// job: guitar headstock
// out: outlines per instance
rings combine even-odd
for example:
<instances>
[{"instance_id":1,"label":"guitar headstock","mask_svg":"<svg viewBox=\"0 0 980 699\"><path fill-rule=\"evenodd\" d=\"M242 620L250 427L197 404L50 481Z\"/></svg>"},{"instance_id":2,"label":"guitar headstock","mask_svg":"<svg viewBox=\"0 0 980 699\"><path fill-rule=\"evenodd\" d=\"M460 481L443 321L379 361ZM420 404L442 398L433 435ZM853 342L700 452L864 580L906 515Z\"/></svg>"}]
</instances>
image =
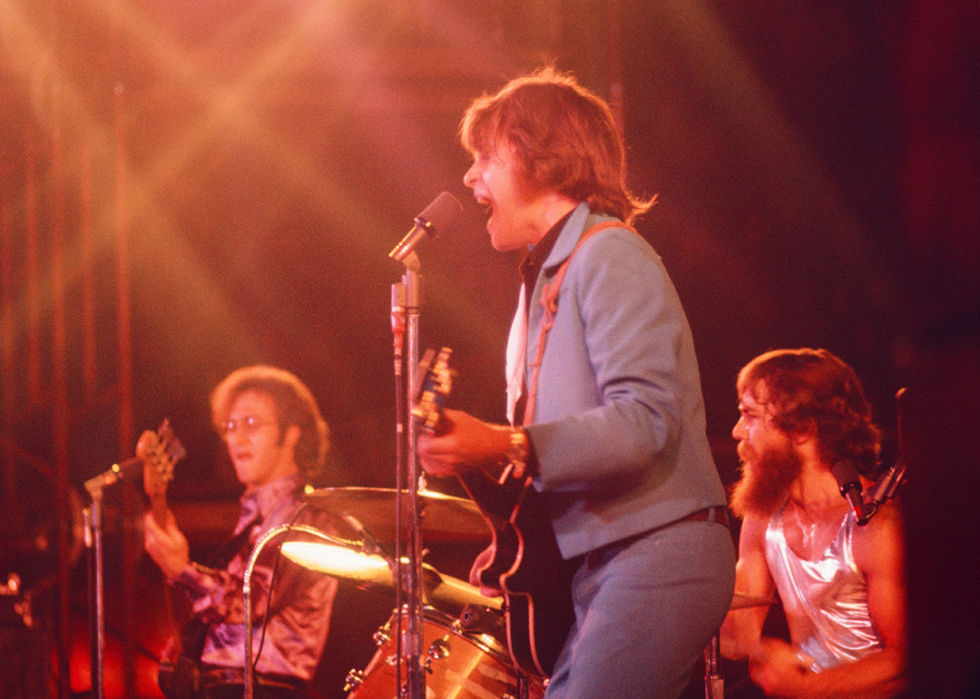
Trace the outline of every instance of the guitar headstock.
<instances>
[{"instance_id":1,"label":"guitar headstock","mask_svg":"<svg viewBox=\"0 0 980 699\"><path fill-rule=\"evenodd\" d=\"M446 400L451 392L453 372L448 365L452 352L450 348L444 347L437 353L431 349L426 351L420 363L418 388L412 414L420 423L423 428L430 432L436 432L441 419Z\"/></svg>"},{"instance_id":2,"label":"guitar headstock","mask_svg":"<svg viewBox=\"0 0 980 699\"><path fill-rule=\"evenodd\" d=\"M151 498L165 494L169 482L173 477L174 465L186 456L186 451L174 434L168 420L165 419L156 433L150 430L144 431L139 440L136 447L136 456L143 461L144 469L144 490Z\"/></svg>"}]
</instances>

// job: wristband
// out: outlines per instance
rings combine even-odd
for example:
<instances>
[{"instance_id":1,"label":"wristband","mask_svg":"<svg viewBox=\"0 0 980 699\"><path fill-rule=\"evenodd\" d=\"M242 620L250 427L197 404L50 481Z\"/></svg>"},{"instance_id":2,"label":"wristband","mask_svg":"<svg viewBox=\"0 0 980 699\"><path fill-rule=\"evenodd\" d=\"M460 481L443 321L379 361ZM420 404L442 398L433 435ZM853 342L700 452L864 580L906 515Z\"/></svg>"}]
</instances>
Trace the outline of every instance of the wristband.
<instances>
[{"instance_id":1,"label":"wristband","mask_svg":"<svg viewBox=\"0 0 980 699\"><path fill-rule=\"evenodd\" d=\"M511 474L514 478L521 479L524 477L527 467L527 461L529 456L530 448L528 437L523 427L511 427L509 434L509 445L507 455L508 464L511 466Z\"/></svg>"}]
</instances>

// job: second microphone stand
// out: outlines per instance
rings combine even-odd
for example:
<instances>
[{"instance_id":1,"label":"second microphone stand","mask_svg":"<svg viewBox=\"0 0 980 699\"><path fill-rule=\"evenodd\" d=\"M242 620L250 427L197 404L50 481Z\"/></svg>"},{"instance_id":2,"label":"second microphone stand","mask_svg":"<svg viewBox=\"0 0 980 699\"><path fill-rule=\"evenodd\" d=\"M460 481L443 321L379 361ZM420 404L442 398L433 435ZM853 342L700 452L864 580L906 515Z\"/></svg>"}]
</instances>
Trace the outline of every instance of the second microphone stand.
<instances>
[{"instance_id":1,"label":"second microphone stand","mask_svg":"<svg viewBox=\"0 0 980 699\"><path fill-rule=\"evenodd\" d=\"M422 551L419 488L421 479L415 447L417 431L411 412L411 396L416 385L419 354L419 324L422 299L422 279L417 256L412 252L400 260L406 265L401 283L392 286L392 322L395 360L397 433L398 445L396 471L397 476L396 489L396 589L400 594L402 579L404 586L407 627L404 637L409 641L408 649L402 648L402 635L399 630L399 668L406 667L407 699L425 699L425 676L422 665L423 647ZM402 532L402 513L407 505L409 532ZM399 623L402 617L402 601L398 599L396 612ZM407 535L408 555L403 554L403 543ZM400 662L403 655L408 660L404 664ZM408 503L401 502L406 495Z\"/></svg>"}]
</instances>

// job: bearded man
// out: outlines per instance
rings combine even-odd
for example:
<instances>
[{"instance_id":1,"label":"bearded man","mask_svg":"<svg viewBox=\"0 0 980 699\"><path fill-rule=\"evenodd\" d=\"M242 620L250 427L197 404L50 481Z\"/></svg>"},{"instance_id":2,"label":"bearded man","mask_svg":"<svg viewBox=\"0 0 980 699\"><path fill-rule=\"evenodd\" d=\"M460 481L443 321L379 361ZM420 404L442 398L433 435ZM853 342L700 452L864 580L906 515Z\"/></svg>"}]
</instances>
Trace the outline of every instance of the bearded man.
<instances>
[{"instance_id":1,"label":"bearded man","mask_svg":"<svg viewBox=\"0 0 980 699\"><path fill-rule=\"evenodd\" d=\"M738 375L739 419L733 430L743 471L729 498L732 511L742 519L735 593L753 597L769 597L777 592L786 616L791 642L761 636L768 608L761 606L730 611L721 632L721 652L732 659L748 656L751 678L769 696L823 698L878 698L900 695L906 687L907 647L903 533L898 504L886 502L863 527L842 495L831 467L844 460L856 465L864 486L871 486L879 468L880 437L859 379L849 366L825 349L772 350L752 360Z\"/></svg>"}]
</instances>

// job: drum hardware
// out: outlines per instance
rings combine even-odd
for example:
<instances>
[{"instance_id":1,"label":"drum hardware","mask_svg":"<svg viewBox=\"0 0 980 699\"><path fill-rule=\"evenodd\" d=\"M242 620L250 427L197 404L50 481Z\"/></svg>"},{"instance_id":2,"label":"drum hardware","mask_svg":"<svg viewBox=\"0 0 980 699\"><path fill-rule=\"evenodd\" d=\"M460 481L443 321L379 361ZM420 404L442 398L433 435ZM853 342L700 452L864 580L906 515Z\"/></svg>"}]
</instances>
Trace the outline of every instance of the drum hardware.
<instances>
[{"instance_id":1,"label":"drum hardware","mask_svg":"<svg viewBox=\"0 0 980 699\"><path fill-rule=\"evenodd\" d=\"M336 487L318 489L304 496L304 500L311 506L328 511L342 519L351 516L379 542L395 542L398 519L396 512L396 499L398 492L393 489L365 487ZM469 543L489 545L491 533L473 500L451 496L434 491L420 490L418 494L419 498L421 532L425 543ZM408 513L403 515L403 528L408 526Z\"/></svg>"},{"instance_id":2,"label":"drum hardware","mask_svg":"<svg viewBox=\"0 0 980 699\"><path fill-rule=\"evenodd\" d=\"M355 669L351 669L347 674L345 678L344 692L348 693L361 686L364 682L365 676L363 671Z\"/></svg>"},{"instance_id":3,"label":"drum hardware","mask_svg":"<svg viewBox=\"0 0 980 699\"><path fill-rule=\"evenodd\" d=\"M388 643L392 640L391 635L387 626L384 626L375 631L376 632L372 635L372 639L377 647L380 647Z\"/></svg>"},{"instance_id":4,"label":"drum hardware","mask_svg":"<svg viewBox=\"0 0 980 699\"><path fill-rule=\"evenodd\" d=\"M462 621L431 607L424 610L424 638L425 654L421 666L430 696L452 696L458 699L484 699L491 697L502 699L542 699L545 683L542 678L528 677L515 671L505 647L493 634L467 631ZM389 699L407 696L407 686L396 687L396 677L405 678L404 668L400 668L396 650L396 630L399 620L395 613L373 636L379 648L365 670L352 670L347 674L345 691L350 692L349 699ZM486 617L500 613L486 607L481 624L489 629L495 625ZM408 609L402 609L403 620Z\"/></svg>"},{"instance_id":5,"label":"drum hardware","mask_svg":"<svg viewBox=\"0 0 980 699\"><path fill-rule=\"evenodd\" d=\"M724 699L724 677L718 672L720 638L717 633L711 640L710 645L704 650L705 682L705 699ZM728 611L731 611L766 606L770 606L777 603L777 598L770 596L753 596L735 593Z\"/></svg>"},{"instance_id":6,"label":"drum hardware","mask_svg":"<svg viewBox=\"0 0 980 699\"><path fill-rule=\"evenodd\" d=\"M463 609L459 618L459 623L462 630L471 633L488 634L495 637L500 636L506 633L506 625L504 619L497 609L482 604L467 604Z\"/></svg>"},{"instance_id":7,"label":"drum hardware","mask_svg":"<svg viewBox=\"0 0 980 699\"><path fill-rule=\"evenodd\" d=\"M430 644L427 655L427 659L425 667L427 672L432 673L431 666L432 661L444 659L450 655L450 646L446 639L437 639Z\"/></svg>"}]
</instances>

